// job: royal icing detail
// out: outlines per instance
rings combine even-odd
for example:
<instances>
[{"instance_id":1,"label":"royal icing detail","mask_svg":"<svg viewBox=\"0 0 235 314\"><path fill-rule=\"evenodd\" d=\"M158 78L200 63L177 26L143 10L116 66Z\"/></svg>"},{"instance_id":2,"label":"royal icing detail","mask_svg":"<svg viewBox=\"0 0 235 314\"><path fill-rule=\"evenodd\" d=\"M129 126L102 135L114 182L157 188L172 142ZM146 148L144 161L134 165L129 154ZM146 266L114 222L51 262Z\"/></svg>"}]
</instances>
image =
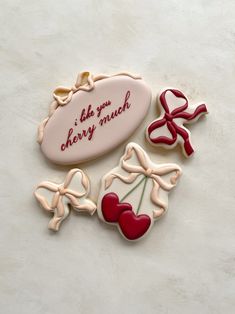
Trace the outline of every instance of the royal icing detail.
<instances>
[{"instance_id":1,"label":"royal icing detail","mask_svg":"<svg viewBox=\"0 0 235 314\"><path fill-rule=\"evenodd\" d=\"M106 76L102 75L94 77L88 72L83 72L78 77L76 84L71 88L58 87L53 94L55 100L52 103L49 115L41 124L38 131L38 141L45 156L53 162L60 164L77 164L92 159L109 151L118 145L131 135L140 124L144 118L148 110L151 100L151 91L141 78L126 73L122 73L112 76Z\"/></svg>"},{"instance_id":2,"label":"royal icing detail","mask_svg":"<svg viewBox=\"0 0 235 314\"><path fill-rule=\"evenodd\" d=\"M97 211L100 218L105 222L117 225L120 232L127 240L135 240L139 239L148 233L152 226L154 221L162 216L166 211L168 207L168 193L176 184L181 174L181 168L176 164L167 163L158 165L152 162L144 150L137 144L133 143L129 143L126 147L125 153L120 160L119 166L113 169L102 178L102 183L97 205Z\"/></svg>"},{"instance_id":3,"label":"royal icing detail","mask_svg":"<svg viewBox=\"0 0 235 314\"><path fill-rule=\"evenodd\" d=\"M37 200L44 209L49 212L53 213L53 217L49 223L48 228L54 231L58 231L62 222L68 215L70 211L70 207L79 212L88 212L91 216L96 210L96 205L89 199L87 197L90 191L90 186L88 178L82 170L76 168L69 171L65 178L64 183L58 184L48 181L44 181L39 184L36 189L34 193Z\"/></svg>"},{"instance_id":4,"label":"royal icing detail","mask_svg":"<svg viewBox=\"0 0 235 314\"><path fill-rule=\"evenodd\" d=\"M152 122L147 128L146 132L146 136L150 144L155 145L160 145L166 148L171 148L175 147L179 142L186 157L192 156L194 150L191 143L190 135L190 131L183 125L195 122L201 116L208 113L206 105L202 104L194 107L188 106L188 100L186 96L180 91L175 89L166 89L158 96L158 101L160 112L160 117Z\"/></svg>"}]
</instances>

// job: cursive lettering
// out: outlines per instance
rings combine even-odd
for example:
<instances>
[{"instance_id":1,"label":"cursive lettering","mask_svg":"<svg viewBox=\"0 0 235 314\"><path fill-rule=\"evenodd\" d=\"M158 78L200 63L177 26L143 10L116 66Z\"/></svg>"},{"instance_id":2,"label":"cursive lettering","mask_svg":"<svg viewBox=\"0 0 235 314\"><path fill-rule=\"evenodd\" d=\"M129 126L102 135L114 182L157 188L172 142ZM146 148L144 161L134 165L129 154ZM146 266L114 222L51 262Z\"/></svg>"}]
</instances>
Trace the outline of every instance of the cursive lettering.
<instances>
[{"instance_id":1,"label":"cursive lettering","mask_svg":"<svg viewBox=\"0 0 235 314\"><path fill-rule=\"evenodd\" d=\"M96 108L98 113L97 116L98 117L100 117L102 110L106 107L110 105L111 105L111 101L109 100L105 102L101 105Z\"/></svg>"},{"instance_id":2,"label":"cursive lettering","mask_svg":"<svg viewBox=\"0 0 235 314\"><path fill-rule=\"evenodd\" d=\"M92 126L88 127L88 129L87 130L83 130L79 133L73 134L74 130L75 129L71 128L69 129L66 142L61 145L61 150L63 151L71 146L75 143L77 143L80 139L80 142L83 138L87 138L90 141L92 138L94 134L94 132L96 128L97 127L93 124Z\"/></svg>"},{"instance_id":3,"label":"cursive lettering","mask_svg":"<svg viewBox=\"0 0 235 314\"><path fill-rule=\"evenodd\" d=\"M130 97L130 91L127 91L126 95L125 96L124 104L117 109L111 112L111 114L108 114L104 117L99 120L100 127L101 126L102 126L124 112L125 112L125 110L130 108L131 104L128 101L128 100Z\"/></svg>"},{"instance_id":4,"label":"cursive lettering","mask_svg":"<svg viewBox=\"0 0 235 314\"><path fill-rule=\"evenodd\" d=\"M85 108L83 108L81 113L80 120L81 123L85 121L91 117L94 116L94 111L92 109L92 105L90 104L87 109Z\"/></svg>"}]
</instances>

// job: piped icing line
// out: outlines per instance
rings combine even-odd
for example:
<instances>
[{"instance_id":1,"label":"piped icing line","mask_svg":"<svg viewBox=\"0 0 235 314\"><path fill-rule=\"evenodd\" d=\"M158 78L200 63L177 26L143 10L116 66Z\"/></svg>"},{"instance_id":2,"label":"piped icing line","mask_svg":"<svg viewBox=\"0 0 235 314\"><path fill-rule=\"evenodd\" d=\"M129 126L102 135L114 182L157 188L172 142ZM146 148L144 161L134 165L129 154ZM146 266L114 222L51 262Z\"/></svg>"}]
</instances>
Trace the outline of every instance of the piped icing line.
<instances>
[{"instance_id":1,"label":"piped icing line","mask_svg":"<svg viewBox=\"0 0 235 314\"><path fill-rule=\"evenodd\" d=\"M54 90L53 95L54 100L50 105L48 117L45 118L40 124L38 128L38 133L37 138L38 144L42 144L44 129L48 121L53 114L59 106L64 106L70 102L74 94L80 90L90 92L95 86L95 82L105 79L117 76L127 76L133 79L141 79L141 76L131 74L126 72L122 72L112 75L105 75L101 74L94 77L89 71L82 71L78 76L74 86L70 87L71 88L60 86Z\"/></svg>"},{"instance_id":2,"label":"piped icing line","mask_svg":"<svg viewBox=\"0 0 235 314\"><path fill-rule=\"evenodd\" d=\"M175 146L180 138L184 141L182 146L184 154L188 157L192 155L194 151L190 139L190 132L182 125L192 123L199 119L203 115L209 113L205 104L201 104L195 107L189 107L187 98L181 91L174 89L165 89L160 95L158 100L161 112L161 116L157 119L152 122L147 128L146 132L146 136L149 142L154 145L164 145L167 149L167 145L169 148ZM171 93L177 98L184 99L185 103L171 111L168 105L166 98L166 93ZM161 128L166 126L172 136L170 137L163 135L157 136L155 137L151 134L156 130ZM182 122L179 125L174 119L181 119Z\"/></svg>"},{"instance_id":3,"label":"piped icing line","mask_svg":"<svg viewBox=\"0 0 235 314\"><path fill-rule=\"evenodd\" d=\"M181 168L176 164L170 163L166 164L162 164L156 165L151 162L148 156L140 146L134 143L129 143L126 148L125 155L121 158L120 165L121 168L129 174L127 176L116 173L111 173L106 176L104 186L106 191L112 184L113 180L117 178L123 182L129 184L133 183L138 176L143 175L147 179L151 179L153 187L150 194L150 198L153 204L160 208L153 210L153 218L159 218L167 209L167 205L164 201L159 198L159 194L160 188L168 192L175 186L178 180L182 173ZM136 158L137 156L138 163L134 165L128 162L132 157L135 152ZM160 177L171 174L170 179L170 184Z\"/></svg>"},{"instance_id":4,"label":"piped icing line","mask_svg":"<svg viewBox=\"0 0 235 314\"><path fill-rule=\"evenodd\" d=\"M36 189L34 193L37 200L40 204L45 210L54 214L53 218L49 222L48 228L54 231L58 231L61 224L63 220L67 217L69 213L69 209L68 204L72 206L76 211L86 211L92 216L96 210L96 205L90 200L86 197L89 193L90 189L89 179L82 170L76 168L69 171L65 178L64 183L58 184L48 181L44 181L39 184ZM71 189L70 185L77 175L81 175L81 184L85 190L82 192L76 191ZM47 190L53 194L51 202L45 195L40 194L40 189ZM64 197L66 200L67 206L64 205ZM79 200L83 198L83 201Z\"/></svg>"}]
</instances>

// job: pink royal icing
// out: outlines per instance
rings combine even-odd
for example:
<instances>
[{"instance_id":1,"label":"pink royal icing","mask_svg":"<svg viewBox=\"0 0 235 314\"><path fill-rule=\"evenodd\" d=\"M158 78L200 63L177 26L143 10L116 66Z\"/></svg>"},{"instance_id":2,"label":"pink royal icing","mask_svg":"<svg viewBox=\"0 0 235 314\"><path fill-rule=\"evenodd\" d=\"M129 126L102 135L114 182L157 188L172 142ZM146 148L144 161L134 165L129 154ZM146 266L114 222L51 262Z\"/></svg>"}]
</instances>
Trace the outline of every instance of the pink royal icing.
<instances>
[{"instance_id":1,"label":"pink royal icing","mask_svg":"<svg viewBox=\"0 0 235 314\"><path fill-rule=\"evenodd\" d=\"M49 117L45 119L39 127L38 140L41 146L41 149L45 156L53 162L60 164L75 164L92 159L109 151L118 145L131 135L143 120L148 110L151 100L151 92L148 86L140 78L124 73L110 77L104 76L93 77L87 72L83 72L79 77L75 87L69 88L60 87L55 90L54 96L55 100L52 104Z\"/></svg>"}]
</instances>

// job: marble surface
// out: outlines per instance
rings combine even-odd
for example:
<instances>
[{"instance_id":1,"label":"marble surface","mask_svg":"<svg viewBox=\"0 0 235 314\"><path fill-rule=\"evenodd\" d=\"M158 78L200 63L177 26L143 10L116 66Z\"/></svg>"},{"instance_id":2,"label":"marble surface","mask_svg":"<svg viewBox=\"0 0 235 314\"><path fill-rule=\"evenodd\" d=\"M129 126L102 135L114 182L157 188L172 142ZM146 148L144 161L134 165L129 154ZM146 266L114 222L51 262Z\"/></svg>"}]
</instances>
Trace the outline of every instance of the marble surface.
<instances>
[{"instance_id":1,"label":"marble surface","mask_svg":"<svg viewBox=\"0 0 235 314\"><path fill-rule=\"evenodd\" d=\"M0 14L1 25L0 42L0 92L1 98L0 131L1 150L0 167L1 171L0 192L1 205L0 216L0 313L22 314L123 313L194 314L198 313L231 314L235 312L235 201L233 180L235 175L234 161L235 109L235 2L227 0L127 1L77 0L70 1L2 0ZM173 86L183 90L194 103L205 100L211 113L191 127L194 145L197 151L194 157L188 160L181 156L179 149L169 152L154 149L144 141L143 128L157 115L154 102L144 122L130 140L140 144L147 149L153 161L176 162L182 166L184 173L177 188L170 195L169 213L155 225L146 239L134 244L124 241L115 228L111 228L99 221L96 215L91 218L85 215L71 214L57 235L47 231L49 216L38 206L32 194L35 185L45 179L62 180L69 167L58 167L47 162L40 152L36 139L37 126L47 113L53 89L59 85L71 86L78 72L85 69L95 73L114 73L124 70L141 74L152 88L154 98L161 87ZM125 148L121 145L111 153L94 161L81 165L91 178L93 199L97 197L100 177L116 165Z\"/></svg>"}]
</instances>

